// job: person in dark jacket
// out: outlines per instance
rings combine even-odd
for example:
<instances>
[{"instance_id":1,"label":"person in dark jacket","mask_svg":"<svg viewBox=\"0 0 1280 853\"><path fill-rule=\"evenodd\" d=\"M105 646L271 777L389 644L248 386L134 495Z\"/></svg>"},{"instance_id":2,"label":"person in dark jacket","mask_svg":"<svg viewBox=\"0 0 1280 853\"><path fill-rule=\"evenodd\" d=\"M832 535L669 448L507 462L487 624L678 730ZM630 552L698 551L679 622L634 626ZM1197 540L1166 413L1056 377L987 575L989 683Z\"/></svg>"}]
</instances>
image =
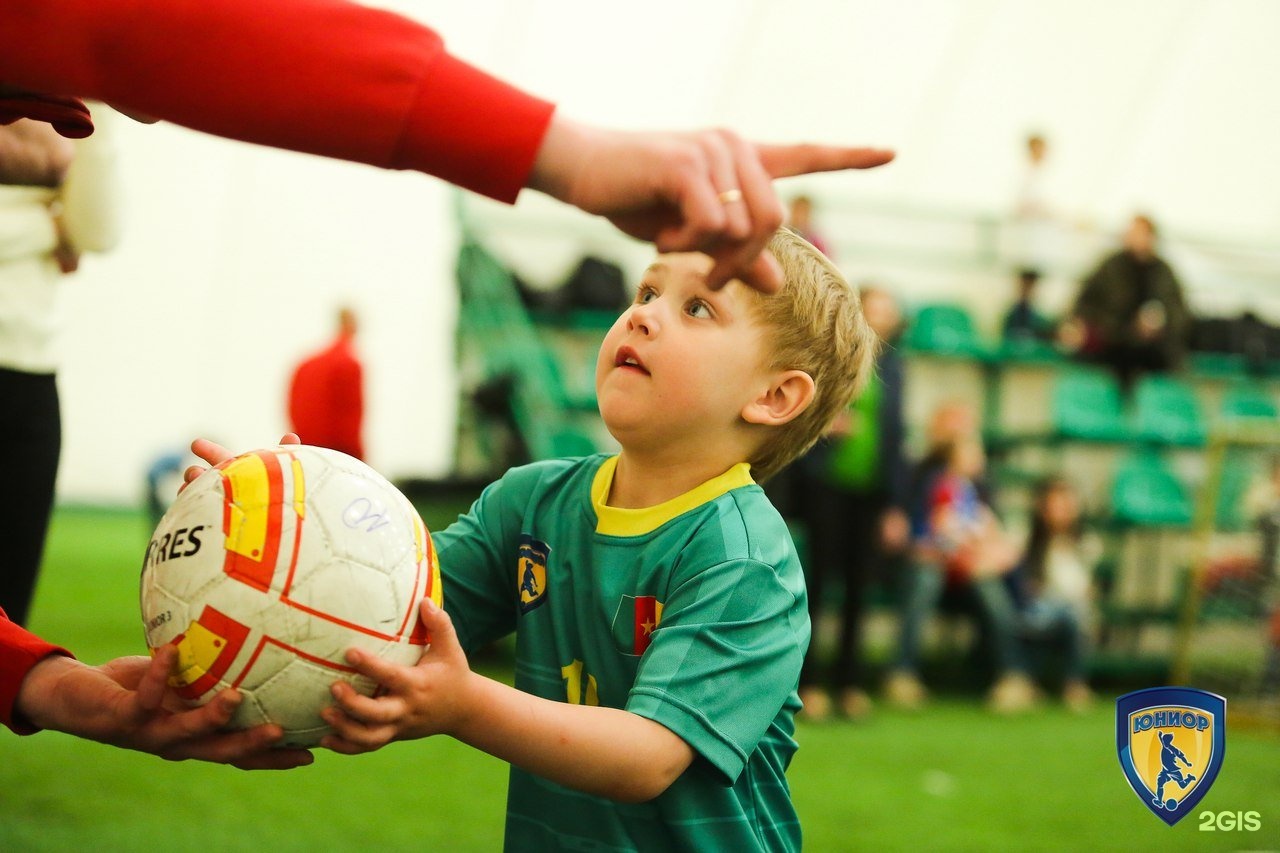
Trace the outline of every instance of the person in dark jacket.
<instances>
[{"instance_id":1,"label":"person in dark jacket","mask_svg":"<svg viewBox=\"0 0 1280 853\"><path fill-rule=\"evenodd\" d=\"M1114 370L1125 388L1129 388L1140 372L1176 370L1185 358L1192 317L1184 298L1181 285L1171 266L1156 253L1157 228L1146 215L1135 215L1125 235L1123 249L1107 257L1085 281L1061 334L1062 341L1084 358L1104 363Z\"/></svg>"}]
</instances>

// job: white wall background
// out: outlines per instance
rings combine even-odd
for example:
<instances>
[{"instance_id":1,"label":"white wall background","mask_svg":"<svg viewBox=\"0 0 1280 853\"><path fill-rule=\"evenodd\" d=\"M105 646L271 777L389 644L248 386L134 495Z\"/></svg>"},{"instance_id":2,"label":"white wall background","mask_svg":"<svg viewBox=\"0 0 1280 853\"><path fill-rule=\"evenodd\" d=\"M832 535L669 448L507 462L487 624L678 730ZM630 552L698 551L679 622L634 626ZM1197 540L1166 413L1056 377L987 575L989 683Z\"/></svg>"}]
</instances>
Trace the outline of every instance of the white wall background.
<instances>
[{"instance_id":1,"label":"white wall background","mask_svg":"<svg viewBox=\"0 0 1280 853\"><path fill-rule=\"evenodd\" d=\"M1168 233L1280 245L1280 159L1272 153L1280 131L1280 4L1265 0L904 0L653 0L644 4L579 0L474 0L465 4L401 0L381 3L436 26L454 52L555 101L574 118L628 128L727 125L764 140L826 140L894 146L900 159L883 170L797 182L831 205L877 203L974 213L1007 211L1020 173L1022 138L1029 128L1043 131L1052 141L1051 195L1067 217L1112 229L1138 207L1154 214ZM348 302L361 314L368 399L366 440L371 463L393 477L447 473L453 432L452 327L455 311L451 268L456 240L446 189L433 179L229 143L173 127L121 124L118 136L126 221L123 245L107 257L89 258L65 290L67 357L61 378L66 436L59 488L63 500L130 501L138 498L145 468L154 455L206 434L239 449L274 441L285 426L283 392L292 364L329 337L335 307ZM517 260L552 277L570 259L561 248L533 236L506 240ZM543 216L548 206L526 200L524 220Z\"/></svg>"}]
</instances>

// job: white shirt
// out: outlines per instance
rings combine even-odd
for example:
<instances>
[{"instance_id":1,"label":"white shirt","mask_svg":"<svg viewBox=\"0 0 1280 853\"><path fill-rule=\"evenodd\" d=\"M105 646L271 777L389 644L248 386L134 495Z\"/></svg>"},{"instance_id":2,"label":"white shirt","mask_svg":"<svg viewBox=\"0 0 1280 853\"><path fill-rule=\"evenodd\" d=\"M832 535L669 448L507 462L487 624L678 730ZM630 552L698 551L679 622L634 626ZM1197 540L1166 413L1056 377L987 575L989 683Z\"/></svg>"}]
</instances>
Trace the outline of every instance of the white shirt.
<instances>
[{"instance_id":1,"label":"white shirt","mask_svg":"<svg viewBox=\"0 0 1280 853\"><path fill-rule=\"evenodd\" d=\"M58 336L60 326L59 291L65 277L53 256L59 240L49 206L60 203L65 232L71 245L80 253L107 251L118 242L117 192L115 174L115 151L111 136L106 109L94 106L95 134L76 143L76 155L61 187L56 189L0 185L0 367L29 373L54 374L61 360Z\"/></svg>"}]
</instances>

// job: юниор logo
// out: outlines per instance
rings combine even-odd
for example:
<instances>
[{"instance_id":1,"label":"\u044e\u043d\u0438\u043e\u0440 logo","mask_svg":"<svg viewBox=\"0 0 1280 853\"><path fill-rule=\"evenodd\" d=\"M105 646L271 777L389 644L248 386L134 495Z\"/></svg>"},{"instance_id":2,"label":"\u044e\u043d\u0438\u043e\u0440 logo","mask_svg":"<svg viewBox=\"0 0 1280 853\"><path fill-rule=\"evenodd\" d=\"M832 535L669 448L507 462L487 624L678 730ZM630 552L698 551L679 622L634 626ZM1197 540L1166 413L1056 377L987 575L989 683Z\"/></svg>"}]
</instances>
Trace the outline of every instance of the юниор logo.
<instances>
[{"instance_id":1,"label":"\u044e\u043d\u0438\u043e\u0440 logo","mask_svg":"<svg viewBox=\"0 0 1280 853\"><path fill-rule=\"evenodd\" d=\"M1133 692L1117 698L1116 718L1117 748L1121 765L1130 786L1147 808L1171 826L1190 813L1208 791L1220 771L1225 753L1226 702L1223 697L1198 689L1179 687L1158 687Z\"/></svg>"}]
</instances>

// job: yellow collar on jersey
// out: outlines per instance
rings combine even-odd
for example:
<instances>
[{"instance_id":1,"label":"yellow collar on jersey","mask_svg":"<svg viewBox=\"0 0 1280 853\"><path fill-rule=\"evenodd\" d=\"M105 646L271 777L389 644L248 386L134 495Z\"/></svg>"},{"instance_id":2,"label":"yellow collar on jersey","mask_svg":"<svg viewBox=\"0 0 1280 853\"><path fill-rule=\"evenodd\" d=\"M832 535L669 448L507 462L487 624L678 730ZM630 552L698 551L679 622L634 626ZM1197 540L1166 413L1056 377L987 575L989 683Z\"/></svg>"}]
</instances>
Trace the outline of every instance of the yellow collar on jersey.
<instances>
[{"instance_id":1,"label":"yellow collar on jersey","mask_svg":"<svg viewBox=\"0 0 1280 853\"><path fill-rule=\"evenodd\" d=\"M636 509L610 507L606 503L618 461L616 454L603 462L594 477L591 492L592 502L598 519L596 531L605 535L620 536L637 536L647 534L673 519L736 488L753 484L749 464L744 462L736 464L722 474L705 482L685 493L655 506Z\"/></svg>"}]
</instances>

